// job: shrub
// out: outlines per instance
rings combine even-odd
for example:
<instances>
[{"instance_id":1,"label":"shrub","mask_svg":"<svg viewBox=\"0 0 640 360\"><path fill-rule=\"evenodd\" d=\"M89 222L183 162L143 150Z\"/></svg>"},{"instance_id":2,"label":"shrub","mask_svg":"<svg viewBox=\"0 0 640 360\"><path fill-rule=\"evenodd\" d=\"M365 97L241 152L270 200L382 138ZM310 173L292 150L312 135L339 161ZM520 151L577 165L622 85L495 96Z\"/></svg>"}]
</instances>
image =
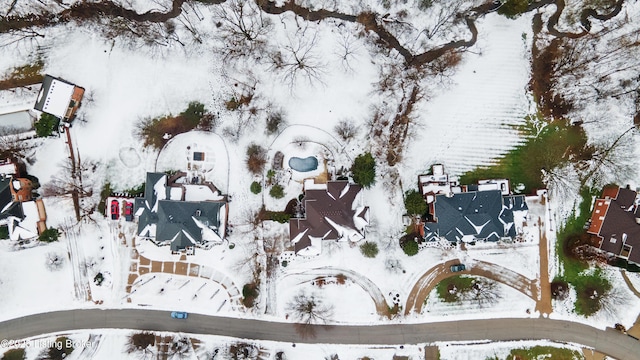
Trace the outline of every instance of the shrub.
<instances>
[{"instance_id":1,"label":"shrub","mask_svg":"<svg viewBox=\"0 0 640 360\"><path fill-rule=\"evenodd\" d=\"M51 114L43 113L38 121L34 125L37 137L46 137L51 136L58 127L61 120Z\"/></svg>"},{"instance_id":2,"label":"shrub","mask_svg":"<svg viewBox=\"0 0 640 360\"><path fill-rule=\"evenodd\" d=\"M250 187L250 191L254 194L258 194L262 191L262 187L261 184L256 181L255 181L251 183Z\"/></svg>"},{"instance_id":3,"label":"shrub","mask_svg":"<svg viewBox=\"0 0 640 360\"><path fill-rule=\"evenodd\" d=\"M269 193L271 197L275 198L276 199L280 199L284 197L284 190L282 186L277 184L271 188L271 189Z\"/></svg>"},{"instance_id":4,"label":"shrub","mask_svg":"<svg viewBox=\"0 0 640 360\"><path fill-rule=\"evenodd\" d=\"M21 348L16 348L18 349L11 349L5 352L2 357L1 359L4 360L23 360L26 358L25 349Z\"/></svg>"},{"instance_id":5,"label":"shrub","mask_svg":"<svg viewBox=\"0 0 640 360\"><path fill-rule=\"evenodd\" d=\"M266 154L266 150L259 145L255 144L251 144L247 149L246 155L247 153L246 163L248 168L251 173L256 174L260 174L264 171L264 167L267 161Z\"/></svg>"},{"instance_id":6,"label":"shrub","mask_svg":"<svg viewBox=\"0 0 640 360\"><path fill-rule=\"evenodd\" d=\"M233 97L229 100L225 102L225 106L227 110L233 111L238 109L242 106L248 106L251 101L253 97L253 96L252 92L251 94L241 95L240 98Z\"/></svg>"},{"instance_id":7,"label":"shrub","mask_svg":"<svg viewBox=\"0 0 640 360\"><path fill-rule=\"evenodd\" d=\"M249 283L244 285L242 291L243 297L242 301L245 307L250 308L254 306L255 300L259 294L258 287L259 286L255 283Z\"/></svg>"},{"instance_id":8,"label":"shrub","mask_svg":"<svg viewBox=\"0 0 640 360\"><path fill-rule=\"evenodd\" d=\"M275 170L271 169L269 169L266 175L268 180L271 181L273 180L276 174Z\"/></svg>"},{"instance_id":9,"label":"shrub","mask_svg":"<svg viewBox=\"0 0 640 360\"><path fill-rule=\"evenodd\" d=\"M52 242L57 241L59 237L59 233L57 229L51 228L45 230L39 235L39 239L40 241L49 243Z\"/></svg>"},{"instance_id":10,"label":"shrub","mask_svg":"<svg viewBox=\"0 0 640 360\"><path fill-rule=\"evenodd\" d=\"M552 282L551 281L550 287L551 285L551 295L552 299L559 300L564 300L568 297L569 293L569 288L568 283L565 282L560 280L556 280Z\"/></svg>"},{"instance_id":11,"label":"shrub","mask_svg":"<svg viewBox=\"0 0 640 360\"><path fill-rule=\"evenodd\" d=\"M268 134L273 134L277 132L284 127L285 123L284 115L282 111L276 111L268 114L266 121L266 129Z\"/></svg>"},{"instance_id":12,"label":"shrub","mask_svg":"<svg viewBox=\"0 0 640 360\"><path fill-rule=\"evenodd\" d=\"M433 4L433 0L418 0L418 8L423 11L429 9Z\"/></svg>"},{"instance_id":13,"label":"shrub","mask_svg":"<svg viewBox=\"0 0 640 360\"><path fill-rule=\"evenodd\" d=\"M609 295L612 288L611 284L604 276L601 269L597 268L591 275L582 275L578 278L574 280L572 284L575 288L577 297L574 305L574 309L577 314L588 317L594 314L603 308L604 303Z\"/></svg>"},{"instance_id":14,"label":"shrub","mask_svg":"<svg viewBox=\"0 0 640 360\"><path fill-rule=\"evenodd\" d=\"M195 128L199 124L201 119L207 114L207 110L205 108L204 104L199 102L195 101L189 103L187 109L180 114L188 124Z\"/></svg>"},{"instance_id":15,"label":"shrub","mask_svg":"<svg viewBox=\"0 0 640 360\"><path fill-rule=\"evenodd\" d=\"M373 242L372 242L367 241L360 245L360 250L363 255L368 258L375 258L379 252L377 244Z\"/></svg>"},{"instance_id":16,"label":"shrub","mask_svg":"<svg viewBox=\"0 0 640 360\"><path fill-rule=\"evenodd\" d=\"M268 211L266 215L269 220L272 220L281 223L287 223L291 217L291 215L287 213L283 212L274 212Z\"/></svg>"},{"instance_id":17,"label":"shrub","mask_svg":"<svg viewBox=\"0 0 640 360\"><path fill-rule=\"evenodd\" d=\"M503 0L501 7L497 11L498 13L506 16L507 17L512 19L517 17L521 14L527 11L529 4L529 0Z\"/></svg>"},{"instance_id":18,"label":"shrub","mask_svg":"<svg viewBox=\"0 0 640 360\"><path fill-rule=\"evenodd\" d=\"M229 346L228 350L228 354L224 354L224 359L235 360L243 360L258 359L260 354L260 349L256 345L245 343L237 343Z\"/></svg>"},{"instance_id":19,"label":"shrub","mask_svg":"<svg viewBox=\"0 0 640 360\"><path fill-rule=\"evenodd\" d=\"M28 174L22 176L30 181L31 181L31 185L33 190L39 189L41 186L41 185L38 178L35 176Z\"/></svg>"},{"instance_id":20,"label":"shrub","mask_svg":"<svg viewBox=\"0 0 640 360\"><path fill-rule=\"evenodd\" d=\"M405 242L402 247L403 251L409 256L413 256L417 254L419 250L419 248L418 243L414 240L412 239Z\"/></svg>"},{"instance_id":21,"label":"shrub","mask_svg":"<svg viewBox=\"0 0 640 360\"><path fill-rule=\"evenodd\" d=\"M105 214L106 208L106 200L111 194L113 190L112 190L110 182L106 182L103 186L101 191L100 194L100 200L98 204L98 210L101 214Z\"/></svg>"},{"instance_id":22,"label":"shrub","mask_svg":"<svg viewBox=\"0 0 640 360\"><path fill-rule=\"evenodd\" d=\"M0 226L0 239L8 239L9 237L9 235L8 226L4 225L5 226Z\"/></svg>"},{"instance_id":23,"label":"shrub","mask_svg":"<svg viewBox=\"0 0 640 360\"><path fill-rule=\"evenodd\" d=\"M340 120L338 124L334 127L334 131L343 141L347 141L351 139L356 135L358 129L351 121L344 119L346 120Z\"/></svg>"},{"instance_id":24,"label":"shrub","mask_svg":"<svg viewBox=\"0 0 640 360\"><path fill-rule=\"evenodd\" d=\"M359 155L355 160L351 168L353 179L355 182L363 186L363 187L368 188L375 183L375 178L376 174L375 167L375 160L371 154L367 152L367 153Z\"/></svg>"},{"instance_id":25,"label":"shrub","mask_svg":"<svg viewBox=\"0 0 640 360\"><path fill-rule=\"evenodd\" d=\"M137 351L143 351L149 347L155 345L155 336L153 333L145 332L138 333L132 334L129 338L127 342L125 351L130 354Z\"/></svg>"},{"instance_id":26,"label":"shrub","mask_svg":"<svg viewBox=\"0 0 640 360\"><path fill-rule=\"evenodd\" d=\"M101 286L102 282L104 281L104 277L102 273L100 271L94 278L94 282L97 286Z\"/></svg>"},{"instance_id":27,"label":"shrub","mask_svg":"<svg viewBox=\"0 0 640 360\"><path fill-rule=\"evenodd\" d=\"M124 190L123 193L124 193L130 196L138 196L143 194L145 190L146 184L144 183L142 183L140 184Z\"/></svg>"},{"instance_id":28,"label":"shrub","mask_svg":"<svg viewBox=\"0 0 640 360\"><path fill-rule=\"evenodd\" d=\"M405 195L404 204L408 215L417 215L421 216L426 213L427 209L426 201L418 191L412 189L406 192Z\"/></svg>"},{"instance_id":29,"label":"shrub","mask_svg":"<svg viewBox=\"0 0 640 360\"><path fill-rule=\"evenodd\" d=\"M137 135L144 140L144 145L153 147L160 150L167 142L173 136L190 131L206 122L208 122L202 127L211 127L212 116L204 107L204 105L198 102L191 102L186 109L177 116L170 115L156 118L147 118L142 120L136 125L137 129Z\"/></svg>"}]
</instances>

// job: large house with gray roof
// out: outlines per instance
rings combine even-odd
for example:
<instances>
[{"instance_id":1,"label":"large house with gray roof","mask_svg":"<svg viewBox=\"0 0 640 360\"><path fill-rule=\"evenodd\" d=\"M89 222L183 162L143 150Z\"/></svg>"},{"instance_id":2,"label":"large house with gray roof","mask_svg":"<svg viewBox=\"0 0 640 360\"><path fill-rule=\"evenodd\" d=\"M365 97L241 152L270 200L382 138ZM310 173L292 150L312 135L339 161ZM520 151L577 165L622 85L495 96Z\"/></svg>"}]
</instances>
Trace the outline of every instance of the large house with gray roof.
<instances>
[{"instance_id":1,"label":"large house with gray roof","mask_svg":"<svg viewBox=\"0 0 640 360\"><path fill-rule=\"evenodd\" d=\"M362 205L362 186L344 181L330 181L325 184L315 184L313 180L307 180L304 184L304 197L302 201L305 215L301 218L290 218L290 238L296 255L311 256L320 254L322 241L347 241L356 242L365 238L365 228L369 223L369 208Z\"/></svg>"},{"instance_id":2,"label":"large house with gray roof","mask_svg":"<svg viewBox=\"0 0 640 360\"><path fill-rule=\"evenodd\" d=\"M204 246L221 243L225 236L228 208L227 197L222 195L211 183L203 182L196 176L189 177L186 172L179 172L171 176L164 173L147 173L147 177L144 196L135 200L135 216L138 222L138 237L152 240L159 245L169 245L173 253L185 252L192 255L196 246Z\"/></svg>"},{"instance_id":3,"label":"large house with gray roof","mask_svg":"<svg viewBox=\"0 0 640 360\"><path fill-rule=\"evenodd\" d=\"M444 239L452 243L463 242L513 240L518 233L514 220L514 214L519 212L522 218L528 210L524 195L504 195L501 190L479 190L464 192L435 195L434 200L429 206L431 220L424 223L424 232L423 236L426 241L436 241Z\"/></svg>"}]
</instances>

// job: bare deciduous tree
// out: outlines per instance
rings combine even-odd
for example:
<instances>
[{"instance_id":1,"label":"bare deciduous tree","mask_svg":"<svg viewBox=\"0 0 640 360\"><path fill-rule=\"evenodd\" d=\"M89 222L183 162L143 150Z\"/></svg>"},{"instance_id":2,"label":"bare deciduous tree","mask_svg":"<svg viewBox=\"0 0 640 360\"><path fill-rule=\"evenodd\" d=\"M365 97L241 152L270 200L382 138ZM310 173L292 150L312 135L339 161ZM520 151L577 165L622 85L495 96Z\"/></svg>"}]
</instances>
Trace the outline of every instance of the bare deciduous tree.
<instances>
[{"instance_id":1,"label":"bare deciduous tree","mask_svg":"<svg viewBox=\"0 0 640 360\"><path fill-rule=\"evenodd\" d=\"M466 299L476 303L481 308L495 304L498 300L502 298L502 294L500 292L496 282L482 278L478 278L480 279L475 279L469 291L464 293L465 300Z\"/></svg>"},{"instance_id":2,"label":"bare deciduous tree","mask_svg":"<svg viewBox=\"0 0 640 360\"><path fill-rule=\"evenodd\" d=\"M355 126L352 121L345 119L341 119L338 123L334 128L334 132L344 141L346 142L352 139L356 135L358 131L358 127Z\"/></svg>"},{"instance_id":3,"label":"bare deciduous tree","mask_svg":"<svg viewBox=\"0 0 640 360\"><path fill-rule=\"evenodd\" d=\"M229 346L227 350L227 358L234 360L253 360L258 359L259 353L259 348L254 345L246 343L237 343Z\"/></svg>"},{"instance_id":4,"label":"bare deciduous tree","mask_svg":"<svg viewBox=\"0 0 640 360\"><path fill-rule=\"evenodd\" d=\"M626 309L630 302L629 298L622 289L614 286L611 290L607 291L599 298L601 306L601 311L613 318L624 314L620 314L620 309Z\"/></svg>"},{"instance_id":5,"label":"bare deciduous tree","mask_svg":"<svg viewBox=\"0 0 640 360\"><path fill-rule=\"evenodd\" d=\"M246 155L247 153L246 163L249 170L254 174L262 174L262 173L267 162L267 158L266 149L259 145L255 144L251 144L247 149Z\"/></svg>"},{"instance_id":6,"label":"bare deciduous tree","mask_svg":"<svg viewBox=\"0 0 640 360\"><path fill-rule=\"evenodd\" d=\"M223 55L226 60L236 61L247 57L251 55L260 56L259 54L263 53L267 43L267 36L271 31L273 27L272 21L268 18L264 17L263 13L253 1L243 0L231 0L215 8L214 13L217 22L218 32L218 37L223 45Z\"/></svg>"},{"instance_id":7,"label":"bare deciduous tree","mask_svg":"<svg viewBox=\"0 0 640 360\"><path fill-rule=\"evenodd\" d=\"M333 306L329 304L326 304L322 298L318 298L315 294L308 294L301 290L288 304L286 309L291 313L294 320L297 321L296 330L303 338L311 337L315 337L315 331L312 325L315 324L323 324L328 322L333 315Z\"/></svg>"},{"instance_id":8,"label":"bare deciduous tree","mask_svg":"<svg viewBox=\"0 0 640 360\"><path fill-rule=\"evenodd\" d=\"M339 27L339 38L337 39L338 45L338 49L334 52L339 58L342 66L345 71L352 72L354 71L354 64L358 58L358 52L361 47L358 43L358 39L353 34L351 29L344 29L344 27Z\"/></svg>"},{"instance_id":9,"label":"bare deciduous tree","mask_svg":"<svg viewBox=\"0 0 640 360\"><path fill-rule=\"evenodd\" d=\"M137 353L143 358L147 358L151 359L153 357L155 350L153 347L155 346L155 334L148 332L142 332L138 333L132 334L128 337L126 345L125 346L125 350L128 354Z\"/></svg>"},{"instance_id":10,"label":"bare deciduous tree","mask_svg":"<svg viewBox=\"0 0 640 360\"><path fill-rule=\"evenodd\" d=\"M169 352L172 356L172 358L181 359L190 358L192 354L191 353L192 348L190 339L187 337L174 337L170 346Z\"/></svg>"},{"instance_id":11,"label":"bare deciduous tree","mask_svg":"<svg viewBox=\"0 0 640 360\"><path fill-rule=\"evenodd\" d=\"M92 220L90 216L92 215L97 207L99 199L93 196L94 183L94 179L92 175L96 172L98 165L95 161L82 161L79 157L75 163L71 158L67 158L62 164L59 172L51 178L50 182L42 186L42 195L50 197L70 197L73 201L77 220Z\"/></svg>"},{"instance_id":12,"label":"bare deciduous tree","mask_svg":"<svg viewBox=\"0 0 640 360\"><path fill-rule=\"evenodd\" d=\"M53 271L60 270L64 264L64 258L62 255L55 252L49 252L46 256L46 262L45 264L47 268L48 269Z\"/></svg>"},{"instance_id":13,"label":"bare deciduous tree","mask_svg":"<svg viewBox=\"0 0 640 360\"><path fill-rule=\"evenodd\" d=\"M4 159L9 158L24 161L28 163L32 163L33 151L37 146L37 143L31 140L25 140L20 136L21 131L18 129L7 127L0 127L0 158Z\"/></svg>"},{"instance_id":14,"label":"bare deciduous tree","mask_svg":"<svg viewBox=\"0 0 640 360\"><path fill-rule=\"evenodd\" d=\"M324 84L323 78L325 71L325 65L315 50L319 40L317 31L313 31L312 34L307 34L308 28L304 28L293 35L287 35L287 43L282 46L280 50L273 51L270 55L271 64L270 69L281 73L291 92L293 91L297 83L302 79L306 80L309 85L320 84Z\"/></svg>"}]
</instances>

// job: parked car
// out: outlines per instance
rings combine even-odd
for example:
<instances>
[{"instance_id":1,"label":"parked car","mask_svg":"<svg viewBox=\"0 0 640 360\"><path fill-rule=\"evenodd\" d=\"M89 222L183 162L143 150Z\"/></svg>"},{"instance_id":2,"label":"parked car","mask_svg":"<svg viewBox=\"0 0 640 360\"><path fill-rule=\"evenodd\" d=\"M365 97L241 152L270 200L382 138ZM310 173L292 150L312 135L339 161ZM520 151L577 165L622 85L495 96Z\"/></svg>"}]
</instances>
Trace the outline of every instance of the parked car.
<instances>
[{"instance_id":1,"label":"parked car","mask_svg":"<svg viewBox=\"0 0 640 360\"><path fill-rule=\"evenodd\" d=\"M182 312L174 311L172 312L171 313L171 317L175 319L187 319L188 315L188 313L186 312Z\"/></svg>"},{"instance_id":2,"label":"parked car","mask_svg":"<svg viewBox=\"0 0 640 360\"><path fill-rule=\"evenodd\" d=\"M131 202L125 201L125 207L124 212L125 220L128 221L133 221L133 203Z\"/></svg>"},{"instance_id":3,"label":"parked car","mask_svg":"<svg viewBox=\"0 0 640 360\"><path fill-rule=\"evenodd\" d=\"M119 201L114 199L115 200L112 200L110 209L111 219L113 220L117 220L119 217L120 206Z\"/></svg>"},{"instance_id":4,"label":"parked car","mask_svg":"<svg viewBox=\"0 0 640 360\"><path fill-rule=\"evenodd\" d=\"M466 270L466 268L464 264L454 264L456 265L451 265L450 270L452 272L460 272Z\"/></svg>"}]
</instances>

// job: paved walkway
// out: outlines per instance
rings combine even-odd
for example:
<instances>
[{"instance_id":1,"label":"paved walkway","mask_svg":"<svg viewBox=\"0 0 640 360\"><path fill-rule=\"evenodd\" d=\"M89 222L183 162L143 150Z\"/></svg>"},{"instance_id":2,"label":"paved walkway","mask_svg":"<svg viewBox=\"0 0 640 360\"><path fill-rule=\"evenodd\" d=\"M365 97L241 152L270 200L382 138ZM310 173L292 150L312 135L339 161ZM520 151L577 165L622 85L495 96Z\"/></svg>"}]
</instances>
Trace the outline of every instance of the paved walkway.
<instances>
[{"instance_id":1,"label":"paved walkway","mask_svg":"<svg viewBox=\"0 0 640 360\"><path fill-rule=\"evenodd\" d=\"M132 250L132 261L129 270L128 280L126 288L126 292L130 294L135 283L138 278L144 275L154 273L161 273L197 277L213 281L219 283L226 291L231 301L232 309L237 310L240 302L241 293L238 287L230 278L221 272L211 267L186 261L186 256L182 255L179 261L158 261L147 258L138 254L137 250Z\"/></svg>"},{"instance_id":2,"label":"paved walkway","mask_svg":"<svg viewBox=\"0 0 640 360\"><path fill-rule=\"evenodd\" d=\"M538 215L539 245L539 261L540 265L539 274L539 287L540 291L539 296L536 301L536 305L535 310L539 312L541 316L548 315L553 311L551 297L551 288L549 276L549 246L546 234L546 220L548 215L550 219L548 200L546 194L543 194L538 201L543 203L545 211L544 218Z\"/></svg>"}]
</instances>

